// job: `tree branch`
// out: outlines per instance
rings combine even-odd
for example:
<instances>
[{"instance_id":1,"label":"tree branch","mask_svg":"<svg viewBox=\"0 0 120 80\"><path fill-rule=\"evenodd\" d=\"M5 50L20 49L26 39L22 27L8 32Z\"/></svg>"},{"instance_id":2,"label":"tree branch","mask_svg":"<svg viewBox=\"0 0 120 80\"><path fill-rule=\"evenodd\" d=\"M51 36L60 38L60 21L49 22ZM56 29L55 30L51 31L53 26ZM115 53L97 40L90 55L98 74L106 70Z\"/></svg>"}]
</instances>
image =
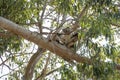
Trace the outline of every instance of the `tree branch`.
<instances>
[{"instance_id":1,"label":"tree branch","mask_svg":"<svg viewBox=\"0 0 120 80\"><path fill-rule=\"evenodd\" d=\"M46 50L39 48L38 47L38 51L31 57L25 70L27 71L25 71L24 80L32 80L34 68L36 64L42 56L44 51Z\"/></svg>"},{"instance_id":2,"label":"tree branch","mask_svg":"<svg viewBox=\"0 0 120 80\"><path fill-rule=\"evenodd\" d=\"M35 79L37 80L44 80L44 79L46 75L47 68L50 58L51 53L48 53L48 58L47 58L45 66L41 73L42 74Z\"/></svg>"},{"instance_id":3,"label":"tree branch","mask_svg":"<svg viewBox=\"0 0 120 80\"><path fill-rule=\"evenodd\" d=\"M90 7L86 5L82 10L78 16L75 23L72 25L72 31L74 31L81 26L79 26L79 21L83 16L88 9Z\"/></svg>"},{"instance_id":4,"label":"tree branch","mask_svg":"<svg viewBox=\"0 0 120 80\"><path fill-rule=\"evenodd\" d=\"M93 62L88 58L80 56L77 54L76 54L64 46L61 45L56 43L57 42L51 41L51 42L45 38L40 36L39 34L35 33L25 29L22 27L14 23L13 22L6 19L2 17L0 17L0 27L5 29L22 37L25 39L29 40L29 41L33 42L39 46L50 51L66 60L71 60L71 61L75 60L77 62L86 63L90 64ZM118 65L116 65L116 68L120 70L120 66Z\"/></svg>"}]
</instances>

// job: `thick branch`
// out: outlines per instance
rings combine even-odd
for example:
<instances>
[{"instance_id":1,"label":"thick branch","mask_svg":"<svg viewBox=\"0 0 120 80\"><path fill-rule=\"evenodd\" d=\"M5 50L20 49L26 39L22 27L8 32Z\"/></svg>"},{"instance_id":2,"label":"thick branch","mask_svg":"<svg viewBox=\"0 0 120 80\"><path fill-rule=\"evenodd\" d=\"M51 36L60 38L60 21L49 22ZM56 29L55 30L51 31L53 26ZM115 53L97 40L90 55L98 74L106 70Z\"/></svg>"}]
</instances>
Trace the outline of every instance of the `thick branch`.
<instances>
[{"instance_id":1,"label":"thick branch","mask_svg":"<svg viewBox=\"0 0 120 80\"><path fill-rule=\"evenodd\" d=\"M43 48L45 48L54 53L62 57L62 58L75 60L79 62L89 62L91 61L87 58L81 57L76 54L72 53L70 50L63 46L55 43L56 42L48 42L50 41L45 38L40 36L39 34L31 32L32 31L27 30L16 24L4 18L0 17L0 27L5 29L18 35L23 37L23 38L33 42L37 44L39 46Z\"/></svg>"},{"instance_id":2,"label":"thick branch","mask_svg":"<svg viewBox=\"0 0 120 80\"><path fill-rule=\"evenodd\" d=\"M34 69L34 68L36 64L42 56L44 51L46 50L39 48L38 47L38 51L31 57L25 70L27 71L25 71L24 80L32 80Z\"/></svg>"},{"instance_id":3,"label":"thick branch","mask_svg":"<svg viewBox=\"0 0 120 80\"><path fill-rule=\"evenodd\" d=\"M77 62L86 63L91 64L91 60L85 57L82 57L74 53L70 50L63 46L58 44L55 42L51 42L45 38L40 36L39 34L31 32L32 31L27 30L16 24L2 17L0 17L0 27L5 29L11 32L23 37L23 38L35 43L39 46L48 50L59 56L60 56L66 60L75 60ZM120 66L116 66L117 69L120 69Z\"/></svg>"}]
</instances>

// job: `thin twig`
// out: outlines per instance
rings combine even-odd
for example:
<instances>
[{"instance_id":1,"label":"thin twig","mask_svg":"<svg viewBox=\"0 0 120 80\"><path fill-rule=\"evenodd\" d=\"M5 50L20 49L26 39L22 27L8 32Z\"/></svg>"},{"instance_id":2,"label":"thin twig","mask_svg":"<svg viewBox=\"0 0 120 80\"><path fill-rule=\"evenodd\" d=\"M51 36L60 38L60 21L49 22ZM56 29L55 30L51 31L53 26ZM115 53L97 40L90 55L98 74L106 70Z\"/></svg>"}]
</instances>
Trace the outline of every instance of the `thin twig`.
<instances>
[{"instance_id":1,"label":"thin twig","mask_svg":"<svg viewBox=\"0 0 120 80\"><path fill-rule=\"evenodd\" d=\"M43 7L42 13L39 21L39 17L38 19L39 24L38 25L41 35L42 33L42 27L43 19L47 5L47 0L45 0ZM37 15L39 16L39 14Z\"/></svg>"},{"instance_id":2,"label":"thin twig","mask_svg":"<svg viewBox=\"0 0 120 80\"><path fill-rule=\"evenodd\" d=\"M14 70L20 67L18 65L18 67L17 67L13 69L8 73L1 76L0 77L1 78L10 74L13 72L16 72L20 70ZM25 68L23 67L21 67L21 68Z\"/></svg>"},{"instance_id":3,"label":"thin twig","mask_svg":"<svg viewBox=\"0 0 120 80\"><path fill-rule=\"evenodd\" d=\"M2 65L12 57L10 57L5 60L1 62L3 63L0 63L0 67Z\"/></svg>"},{"instance_id":4,"label":"thin twig","mask_svg":"<svg viewBox=\"0 0 120 80\"><path fill-rule=\"evenodd\" d=\"M56 71L57 71L65 66L67 64L63 65L53 70L52 70L45 75L47 76L55 72Z\"/></svg>"},{"instance_id":5,"label":"thin twig","mask_svg":"<svg viewBox=\"0 0 120 80\"><path fill-rule=\"evenodd\" d=\"M44 79L44 78L46 74L47 67L49 62L51 53L48 53L48 58L47 58L45 66L43 70L42 71L40 76L38 76L36 80L39 80Z\"/></svg>"},{"instance_id":6,"label":"thin twig","mask_svg":"<svg viewBox=\"0 0 120 80\"><path fill-rule=\"evenodd\" d=\"M75 23L74 23L72 27L72 31L74 31L80 27L79 25L79 21L83 16L88 9L90 7L86 5L83 9L78 16L78 18L77 18Z\"/></svg>"}]
</instances>

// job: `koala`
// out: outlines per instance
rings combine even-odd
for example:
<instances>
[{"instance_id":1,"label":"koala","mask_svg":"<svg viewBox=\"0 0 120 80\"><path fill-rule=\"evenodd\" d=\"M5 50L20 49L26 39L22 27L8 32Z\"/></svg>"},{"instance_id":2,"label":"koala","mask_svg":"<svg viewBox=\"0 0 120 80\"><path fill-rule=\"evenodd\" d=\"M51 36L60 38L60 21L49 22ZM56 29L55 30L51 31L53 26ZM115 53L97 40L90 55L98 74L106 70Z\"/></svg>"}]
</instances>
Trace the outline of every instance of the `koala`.
<instances>
[{"instance_id":1,"label":"koala","mask_svg":"<svg viewBox=\"0 0 120 80\"><path fill-rule=\"evenodd\" d=\"M57 42L62 45L67 46L65 47L70 48L74 49L75 45L76 41L77 43L78 37L78 33L76 32L72 33L71 29L68 27L64 29L62 29L61 33L57 33L56 38L56 42Z\"/></svg>"},{"instance_id":2,"label":"koala","mask_svg":"<svg viewBox=\"0 0 120 80\"><path fill-rule=\"evenodd\" d=\"M77 42L78 38L78 33L75 33L71 35L70 39L67 43L67 47L73 47L76 42Z\"/></svg>"}]
</instances>

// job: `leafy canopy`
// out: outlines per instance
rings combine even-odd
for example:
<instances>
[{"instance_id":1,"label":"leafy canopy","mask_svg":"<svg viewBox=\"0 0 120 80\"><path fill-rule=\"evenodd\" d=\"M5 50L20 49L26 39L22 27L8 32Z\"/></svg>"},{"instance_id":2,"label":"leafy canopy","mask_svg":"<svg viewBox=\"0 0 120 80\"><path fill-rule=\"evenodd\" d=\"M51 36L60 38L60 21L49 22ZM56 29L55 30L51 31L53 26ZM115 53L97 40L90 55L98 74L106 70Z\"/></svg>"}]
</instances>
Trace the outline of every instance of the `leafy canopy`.
<instances>
[{"instance_id":1,"label":"leafy canopy","mask_svg":"<svg viewBox=\"0 0 120 80\"><path fill-rule=\"evenodd\" d=\"M119 37L120 23L119 0L0 0L0 16L6 18L27 29L32 29L38 31L36 32L40 32L39 27L39 22L43 27L48 29L48 31L51 30L55 31L58 28L72 27L72 25L76 23L80 26L76 30L78 33L78 40L75 44L74 50L77 52L75 53L81 56L87 57L92 60L92 64L90 65L86 63L79 63L75 62L75 64L73 64L69 63L57 56L48 51L45 52L38 62L35 67L34 74L34 79L35 79L40 76L41 72L45 65L48 57L50 53L52 55L51 56L49 60L49 64L47 66L46 74L45 79L47 80L51 78L64 80L76 80L81 79L88 80L86 79L104 80L108 80L119 79L120 77L120 73L115 67L116 64L120 64L120 44L118 44L119 38L117 38L117 36ZM0 52L2 64L0 64L0 66L5 65L3 66L8 66L10 67L6 67L10 70L10 72L7 76L9 80L13 79L16 80L20 80L25 72L25 68L30 58L35 52L37 50L36 45L30 42L26 41L22 38L17 35L13 34L11 34L11 32L1 29L0 30ZM46 34L41 34L44 35L49 35L50 33ZM6 61L2 61L3 57ZM3 33L6 35L2 36L2 34ZM0 78L4 77L5 76L0 76ZM47 30L43 30L43 32L45 31Z\"/></svg>"}]
</instances>

